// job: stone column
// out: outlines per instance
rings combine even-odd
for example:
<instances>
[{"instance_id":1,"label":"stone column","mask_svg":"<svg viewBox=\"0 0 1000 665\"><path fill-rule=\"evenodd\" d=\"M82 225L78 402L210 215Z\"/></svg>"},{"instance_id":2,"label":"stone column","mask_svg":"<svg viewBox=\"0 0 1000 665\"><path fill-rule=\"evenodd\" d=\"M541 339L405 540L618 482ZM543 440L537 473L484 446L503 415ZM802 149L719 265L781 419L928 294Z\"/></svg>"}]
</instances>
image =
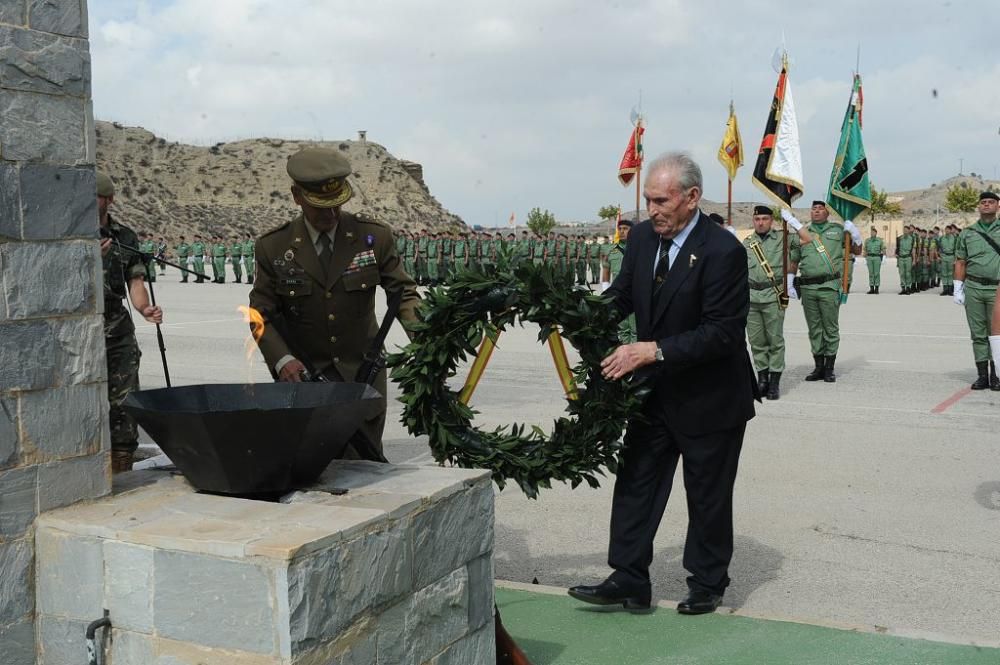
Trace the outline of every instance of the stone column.
<instances>
[{"instance_id":1,"label":"stone column","mask_svg":"<svg viewBox=\"0 0 1000 665\"><path fill-rule=\"evenodd\" d=\"M33 521L39 512L106 494L109 490L106 372L101 313L103 308L94 178L95 136L90 91L90 67L86 0L0 0L0 660L6 665L35 664L33 544Z\"/></svg>"}]
</instances>

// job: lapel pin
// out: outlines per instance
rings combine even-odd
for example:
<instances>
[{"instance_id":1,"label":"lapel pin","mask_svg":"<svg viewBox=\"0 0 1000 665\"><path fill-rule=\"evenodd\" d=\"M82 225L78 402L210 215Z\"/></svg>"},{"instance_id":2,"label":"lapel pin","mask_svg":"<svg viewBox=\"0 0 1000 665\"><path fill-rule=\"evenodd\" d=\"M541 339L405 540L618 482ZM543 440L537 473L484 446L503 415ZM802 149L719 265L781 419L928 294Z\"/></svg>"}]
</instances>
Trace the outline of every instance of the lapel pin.
<instances>
[{"instance_id":1,"label":"lapel pin","mask_svg":"<svg viewBox=\"0 0 1000 665\"><path fill-rule=\"evenodd\" d=\"M695 254L691 254L689 258L689 268L693 267L693 265L697 262L698 258Z\"/></svg>"},{"instance_id":2,"label":"lapel pin","mask_svg":"<svg viewBox=\"0 0 1000 665\"><path fill-rule=\"evenodd\" d=\"M366 243L369 248L373 247L375 242L375 236L369 233L366 237Z\"/></svg>"},{"instance_id":3,"label":"lapel pin","mask_svg":"<svg viewBox=\"0 0 1000 665\"><path fill-rule=\"evenodd\" d=\"M353 240L354 236L353 232L348 232L350 231L346 232L345 231L345 236L348 240L349 239Z\"/></svg>"},{"instance_id":4,"label":"lapel pin","mask_svg":"<svg viewBox=\"0 0 1000 665\"><path fill-rule=\"evenodd\" d=\"M300 243L302 242L302 238L301 237L297 237L293 239L295 243Z\"/></svg>"},{"instance_id":5,"label":"lapel pin","mask_svg":"<svg viewBox=\"0 0 1000 665\"><path fill-rule=\"evenodd\" d=\"M294 260L295 255L293 250L289 249L284 253L284 257L285 261L290 261Z\"/></svg>"}]
</instances>

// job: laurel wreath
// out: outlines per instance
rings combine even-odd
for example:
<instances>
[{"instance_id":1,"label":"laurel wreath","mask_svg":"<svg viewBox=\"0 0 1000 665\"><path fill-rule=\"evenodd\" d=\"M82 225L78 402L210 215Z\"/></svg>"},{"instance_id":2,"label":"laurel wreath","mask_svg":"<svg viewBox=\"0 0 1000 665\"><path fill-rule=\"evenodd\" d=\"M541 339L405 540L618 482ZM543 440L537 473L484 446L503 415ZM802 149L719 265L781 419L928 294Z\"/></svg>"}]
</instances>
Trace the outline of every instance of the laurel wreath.
<instances>
[{"instance_id":1,"label":"laurel wreath","mask_svg":"<svg viewBox=\"0 0 1000 665\"><path fill-rule=\"evenodd\" d=\"M540 488L549 488L553 481L569 482L574 488L585 482L596 488L605 469L616 473L621 444L620 440L628 417L637 411L648 389L628 381L607 381L601 376L600 363L617 344L619 315L608 299L573 283L573 276L553 266L517 260L515 248L504 246L499 249L496 267L487 274L476 268L462 268L447 285L429 289L418 312L418 321L407 324L412 340L402 351L387 358L393 380L399 385L403 407L402 421L412 435L427 435L434 460L462 467L488 469L501 490L509 480L515 482L529 498L536 498ZM477 412L459 400L460 391L449 388L448 380L456 376L459 365L475 355L485 336L496 342L500 333L509 327L527 322L540 326L538 340L544 342L555 328L579 353L581 360L571 369L577 386L577 399L565 399L566 416L557 417L548 436L539 426L514 423L485 432L472 425Z\"/></svg>"}]
</instances>

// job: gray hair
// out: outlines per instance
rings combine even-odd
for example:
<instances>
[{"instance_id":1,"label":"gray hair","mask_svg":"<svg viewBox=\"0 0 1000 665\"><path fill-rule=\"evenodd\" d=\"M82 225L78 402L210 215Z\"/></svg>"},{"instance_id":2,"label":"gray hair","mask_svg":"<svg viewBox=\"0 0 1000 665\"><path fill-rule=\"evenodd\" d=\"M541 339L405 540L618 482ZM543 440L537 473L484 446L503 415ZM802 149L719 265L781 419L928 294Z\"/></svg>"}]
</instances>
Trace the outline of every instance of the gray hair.
<instances>
[{"instance_id":1,"label":"gray hair","mask_svg":"<svg viewBox=\"0 0 1000 665\"><path fill-rule=\"evenodd\" d=\"M667 152L658 156L648 164L646 176L647 180L653 175L663 171L668 171L674 176L679 187L684 190L696 187L703 192L703 181L701 169L689 154L682 152Z\"/></svg>"}]
</instances>

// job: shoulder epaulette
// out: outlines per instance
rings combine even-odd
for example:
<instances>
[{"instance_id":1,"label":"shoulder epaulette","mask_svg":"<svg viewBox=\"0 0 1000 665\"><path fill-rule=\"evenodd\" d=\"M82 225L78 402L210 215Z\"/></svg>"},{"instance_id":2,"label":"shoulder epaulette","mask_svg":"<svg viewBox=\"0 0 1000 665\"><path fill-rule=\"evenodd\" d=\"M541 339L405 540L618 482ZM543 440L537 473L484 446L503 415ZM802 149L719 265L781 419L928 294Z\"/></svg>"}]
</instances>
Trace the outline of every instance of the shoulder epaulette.
<instances>
[{"instance_id":1,"label":"shoulder epaulette","mask_svg":"<svg viewBox=\"0 0 1000 665\"><path fill-rule=\"evenodd\" d=\"M367 213L355 213L354 216L357 222L367 224L378 226L383 228L392 229L389 225L374 218Z\"/></svg>"},{"instance_id":2,"label":"shoulder epaulette","mask_svg":"<svg viewBox=\"0 0 1000 665\"><path fill-rule=\"evenodd\" d=\"M282 230L288 228L292 222L289 221L279 226L269 230L260 235L259 238L263 238Z\"/></svg>"}]
</instances>

